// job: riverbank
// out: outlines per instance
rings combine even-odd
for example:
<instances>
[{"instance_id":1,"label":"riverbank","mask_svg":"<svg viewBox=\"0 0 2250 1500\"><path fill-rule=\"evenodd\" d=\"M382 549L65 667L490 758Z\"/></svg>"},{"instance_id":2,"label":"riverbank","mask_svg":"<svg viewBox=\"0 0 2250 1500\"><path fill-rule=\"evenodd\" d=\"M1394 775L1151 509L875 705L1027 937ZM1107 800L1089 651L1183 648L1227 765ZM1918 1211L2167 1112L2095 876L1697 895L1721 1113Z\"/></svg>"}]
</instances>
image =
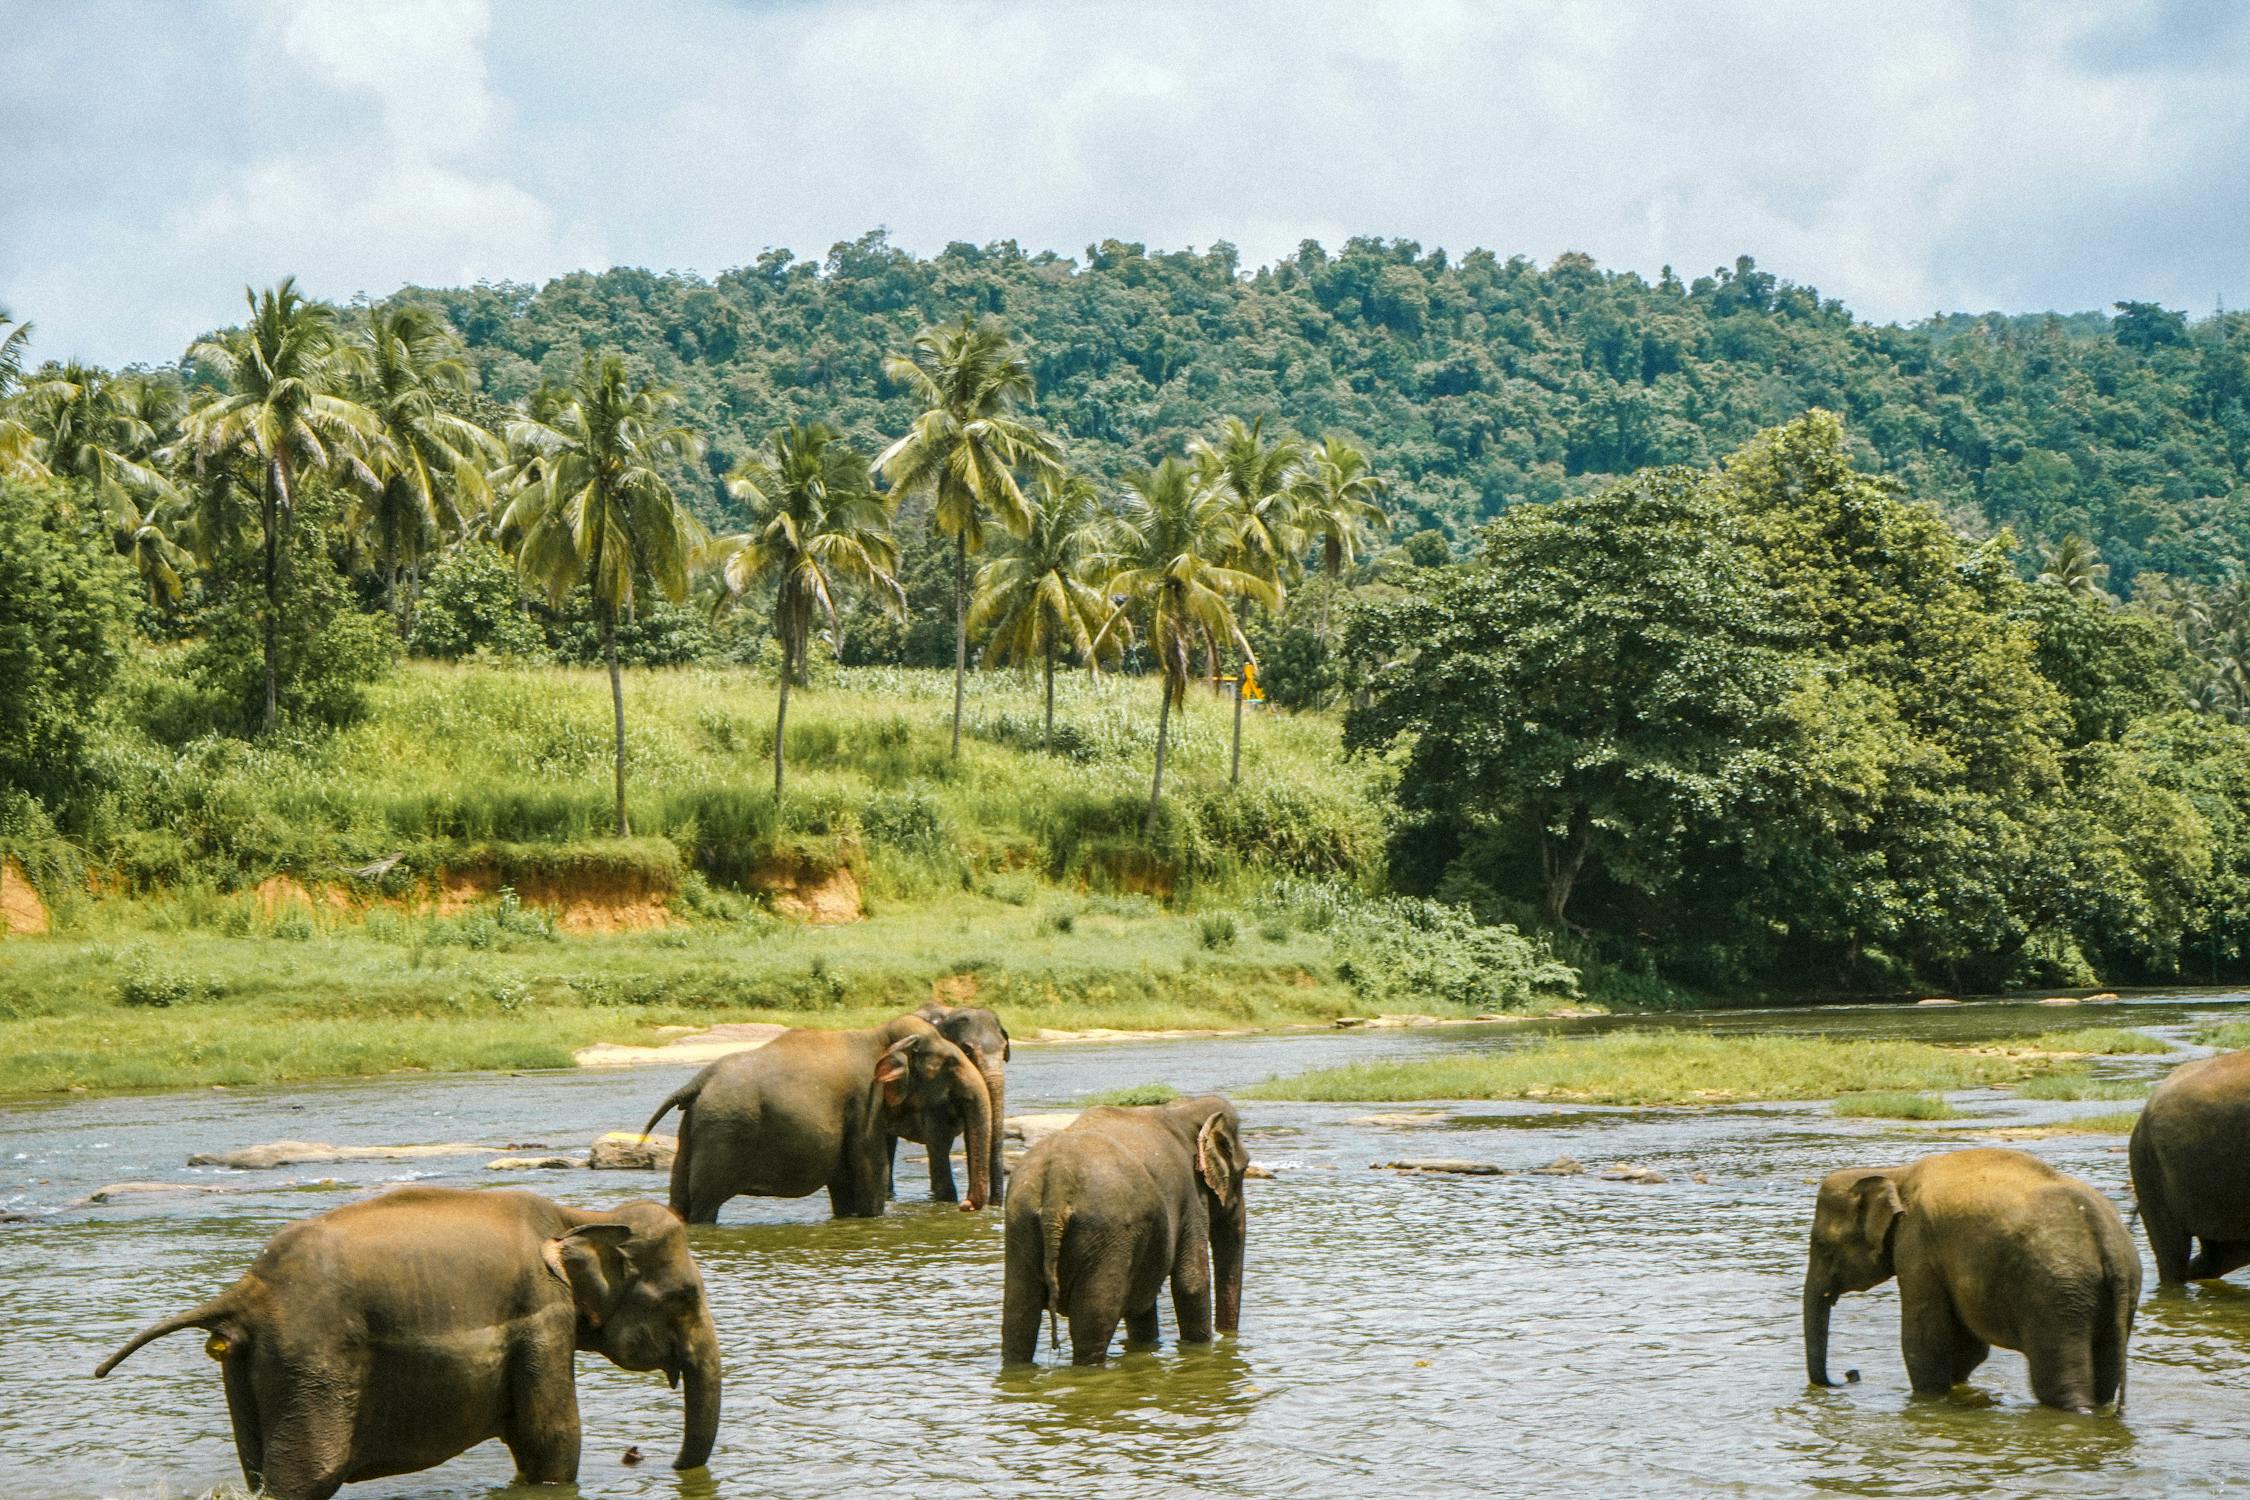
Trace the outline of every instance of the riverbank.
<instances>
[{"instance_id":1,"label":"riverbank","mask_svg":"<svg viewBox=\"0 0 2250 1500\"><path fill-rule=\"evenodd\" d=\"M0 1098L218 1085L235 1086L398 1072L571 1067L578 1051L600 1044L646 1048L727 1023L845 1026L872 1024L933 999L996 1006L1020 1035L1235 1031L1330 1023L1366 1011L1355 991L1334 976L1324 935L1281 924L1245 926L1215 945L1204 920L1143 898L1044 892L1022 903L965 893L941 905L878 914L844 926L818 926L759 916L597 937L565 936L537 912L488 908L417 922L340 921L239 936L169 923L162 903L102 902L64 933L10 940L0 955Z\"/></svg>"}]
</instances>

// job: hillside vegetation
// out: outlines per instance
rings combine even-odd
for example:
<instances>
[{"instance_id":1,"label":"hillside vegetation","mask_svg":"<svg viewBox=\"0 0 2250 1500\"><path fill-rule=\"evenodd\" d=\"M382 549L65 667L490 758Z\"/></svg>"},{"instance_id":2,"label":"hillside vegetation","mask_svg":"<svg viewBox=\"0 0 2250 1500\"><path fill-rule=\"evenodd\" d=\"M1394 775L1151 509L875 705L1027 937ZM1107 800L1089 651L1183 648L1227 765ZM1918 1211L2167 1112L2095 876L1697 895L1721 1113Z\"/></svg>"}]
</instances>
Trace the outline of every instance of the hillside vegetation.
<instances>
[{"instance_id":1,"label":"hillside vegetation","mask_svg":"<svg viewBox=\"0 0 2250 1500\"><path fill-rule=\"evenodd\" d=\"M1037 383L1032 414L1068 439L1078 462L1110 478L1208 428L1215 412L1259 413L1306 434L1344 433L1366 446L1378 472L1395 477L1402 529L1438 525L1458 542L1510 504L1557 499L1646 466L1711 464L1755 434L1817 405L1844 416L1861 459L1974 532L2008 525L2029 542L2092 537L2124 586L2143 569L2216 580L2250 547L2250 314L2198 318L2140 303L2108 316L1943 314L1911 327L1863 324L1840 303L1740 258L1734 266L1649 280L1568 254L1545 266L1479 249L1452 255L1408 241L1355 238L1333 251L1311 242L1277 264L1246 269L1230 246L1174 253L1108 240L1073 258L1002 242L916 258L874 233L837 245L817 264L774 250L713 278L633 269L403 294L441 308L468 341L484 392L506 403L569 373L585 349L612 348L681 392L690 422L711 437L710 473L720 474L786 416L824 419L872 448L902 430L914 407L880 362L922 326L970 311L1002 317L1021 340ZM715 484L695 502L718 513Z\"/></svg>"}]
</instances>

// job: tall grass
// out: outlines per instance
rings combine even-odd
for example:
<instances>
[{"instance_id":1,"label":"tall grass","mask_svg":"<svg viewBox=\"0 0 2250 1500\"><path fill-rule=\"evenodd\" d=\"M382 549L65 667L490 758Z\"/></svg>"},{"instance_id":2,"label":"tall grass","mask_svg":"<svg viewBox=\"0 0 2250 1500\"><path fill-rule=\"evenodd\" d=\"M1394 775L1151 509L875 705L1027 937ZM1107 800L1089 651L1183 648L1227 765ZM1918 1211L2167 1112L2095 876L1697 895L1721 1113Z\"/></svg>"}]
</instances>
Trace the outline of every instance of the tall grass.
<instances>
[{"instance_id":1,"label":"tall grass","mask_svg":"<svg viewBox=\"0 0 2250 1500\"><path fill-rule=\"evenodd\" d=\"M1075 676L1057 683L1058 752L1044 753L1019 725L1036 711L1036 684L1013 673L972 678L968 736L958 762L948 754L949 674L892 668L844 669L792 701L790 795L777 815L764 786L774 686L749 668L633 670L627 683L630 814L636 833L673 842L684 868L739 886L771 863L820 870L844 863L911 890L955 856L975 865L1039 865L1051 878L1164 893L1228 881L1245 868L1351 875L1380 863L1383 829L1369 769L1343 760L1335 721L1322 716L1250 715L1244 724L1242 785L1227 783L1229 713L1197 694L1174 722L1162 833L1153 845L1140 837L1157 710L1154 684L1111 676L1097 686ZM226 889L283 869L313 878L405 850L425 865L463 845L587 844L608 833L610 728L606 681L597 670L410 664L374 687L365 720L327 739L259 744L205 738L174 750L119 727L106 757L119 785L86 843L93 858L142 891L204 880Z\"/></svg>"}]
</instances>

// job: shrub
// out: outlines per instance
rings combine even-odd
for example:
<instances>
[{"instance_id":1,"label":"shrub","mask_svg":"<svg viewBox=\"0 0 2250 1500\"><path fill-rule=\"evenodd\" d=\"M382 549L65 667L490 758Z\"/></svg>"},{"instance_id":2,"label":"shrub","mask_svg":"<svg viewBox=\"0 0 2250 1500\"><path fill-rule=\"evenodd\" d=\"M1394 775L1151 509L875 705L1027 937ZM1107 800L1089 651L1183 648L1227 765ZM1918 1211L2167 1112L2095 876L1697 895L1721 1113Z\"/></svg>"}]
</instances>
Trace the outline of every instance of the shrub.
<instances>
[{"instance_id":1,"label":"shrub","mask_svg":"<svg viewBox=\"0 0 2250 1500\"><path fill-rule=\"evenodd\" d=\"M1197 933L1199 943L1204 949L1232 948L1239 938L1239 927L1235 916L1230 912L1206 913L1198 919Z\"/></svg>"},{"instance_id":2,"label":"shrub","mask_svg":"<svg viewBox=\"0 0 2250 1500\"><path fill-rule=\"evenodd\" d=\"M136 956L118 982L117 995L120 1004L140 1008L170 1008L191 1003L214 991L206 982L181 971L160 965L145 953Z\"/></svg>"},{"instance_id":3,"label":"shrub","mask_svg":"<svg viewBox=\"0 0 2250 1500\"><path fill-rule=\"evenodd\" d=\"M879 792L861 808L860 822L870 842L910 853L932 855L944 852L951 844L938 800L920 789Z\"/></svg>"},{"instance_id":4,"label":"shrub","mask_svg":"<svg viewBox=\"0 0 2250 1500\"><path fill-rule=\"evenodd\" d=\"M87 769L87 728L118 664L131 585L121 564L82 537L64 489L0 483L0 706L0 787L21 788L56 808L79 790Z\"/></svg>"},{"instance_id":5,"label":"shrub","mask_svg":"<svg viewBox=\"0 0 2250 1500\"><path fill-rule=\"evenodd\" d=\"M1119 1106L1123 1107L1160 1105L1172 1102L1181 1097L1177 1089L1167 1084L1153 1082L1093 1093L1080 1101L1083 1107Z\"/></svg>"},{"instance_id":6,"label":"shrub","mask_svg":"<svg viewBox=\"0 0 2250 1500\"><path fill-rule=\"evenodd\" d=\"M513 566L495 547L480 541L468 541L445 553L433 566L417 601L408 647L413 655L451 660L475 653L522 659L537 659L547 655L543 634L529 612Z\"/></svg>"}]
</instances>

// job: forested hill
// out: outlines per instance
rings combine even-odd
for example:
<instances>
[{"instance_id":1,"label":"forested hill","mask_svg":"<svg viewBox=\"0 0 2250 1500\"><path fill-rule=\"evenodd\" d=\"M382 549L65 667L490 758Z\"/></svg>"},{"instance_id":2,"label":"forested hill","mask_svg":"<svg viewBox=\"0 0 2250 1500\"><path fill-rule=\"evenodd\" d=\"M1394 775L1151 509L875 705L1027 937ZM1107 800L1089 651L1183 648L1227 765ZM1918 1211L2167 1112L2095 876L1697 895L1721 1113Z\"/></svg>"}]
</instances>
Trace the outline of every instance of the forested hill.
<instances>
[{"instance_id":1,"label":"forested hill","mask_svg":"<svg viewBox=\"0 0 2250 1500\"><path fill-rule=\"evenodd\" d=\"M2079 531L2096 541L2120 585L2145 568L2213 579L2250 552L2250 314L2196 318L2145 304L2122 304L2118 316L1942 316L1913 327L1860 323L1837 301L1758 269L1750 259L1689 281L1606 272L1579 254L1545 267L1476 250L1457 260L1404 241L1354 239L1333 255L1309 241L1294 257L1246 275L1231 247L1166 254L1106 241L1080 262L1003 243L915 258L875 233L835 247L819 265L776 250L714 279L630 269L568 275L538 289L511 284L401 294L439 303L477 352L487 393L506 401L573 370L582 350L614 345L682 392L689 419L712 437L711 472L719 474L771 427L792 415L827 419L873 448L905 428L910 403L883 381L879 364L924 324L968 311L1001 315L1035 361L1039 417L1070 436L1078 463L1107 475L1176 447L1226 414L1260 414L1308 435L1344 433L1369 446L1378 471L1395 479L1404 529L1436 524L1457 537L1513 503L1557 498L1651 464L1705 464L1812 405L1844 413L1863 462L1888 470L1970 532L2006 524L2032 542Z\"/></svg>"}]
</instances>

